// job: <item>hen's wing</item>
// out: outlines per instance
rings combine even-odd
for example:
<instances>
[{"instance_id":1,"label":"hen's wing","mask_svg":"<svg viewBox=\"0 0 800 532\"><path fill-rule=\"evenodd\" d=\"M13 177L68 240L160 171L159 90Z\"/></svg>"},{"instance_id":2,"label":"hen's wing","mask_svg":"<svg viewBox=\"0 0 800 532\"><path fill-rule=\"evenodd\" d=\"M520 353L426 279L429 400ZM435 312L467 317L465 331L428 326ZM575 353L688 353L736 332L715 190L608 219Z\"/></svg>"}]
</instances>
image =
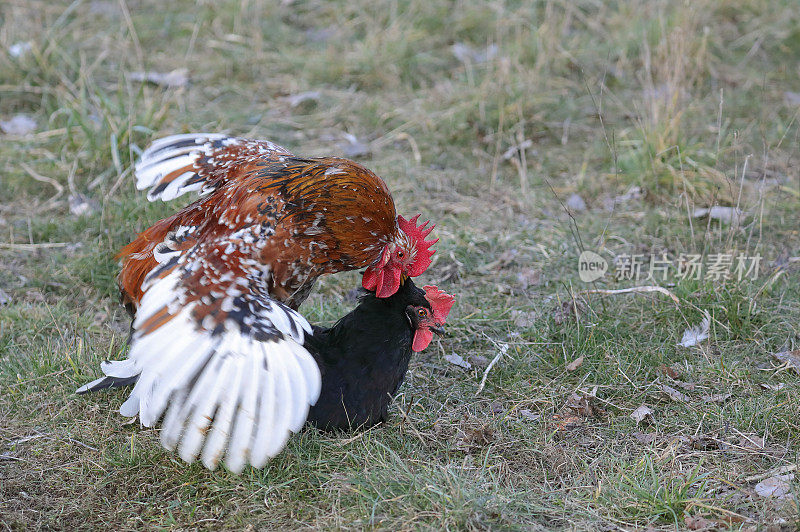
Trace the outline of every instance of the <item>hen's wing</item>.
<instances>
[{"instance_id":1,"label":"hen's wing","mask_svg":"<svg viewBox=\"0 0 800 532\"><path fill-rule=\"evenodd\" d=\"M259 468L282 449L291 431L296 433L303 425L310 405L316 403L321 387L319 368L303 345L304 333L312 329L301 315L269 296L264 265L253 259L258 250L261 226L254 226L183 251L180 246L191 236L191 226L175 232L157 251L158 266L146 277L144 294L135 321L128 360L103 364L103 373L116 378L139 377L132 392L119 411L127 417L139 414L142 425L153 426L165 412L161 434L162 444L169 450L178 447L180 456L189 463L199 456L208 469L214 469L224 455L229 470L239 473L247 463Z\"/></svg>"},{"instance_id":2,"label":"hen's wing","mask_svg":"<svg viewBox=\"0 0 800 532\"><path fill-rule=\"evenodd\" d=\"M161 200L166 201L174 199L187 192L198 191L203 194L213 191L222 183L232 179L238 179L246 174L241 170L250 163L258 163L282 162L283 158L293 156L286 149L269 141L246 139L219 134L194 133L169 136L153 142L142 154L141 161L135 166L136 186L138 190L149 189L148 196L149 201Z\"/></svg>"}]
</instances>

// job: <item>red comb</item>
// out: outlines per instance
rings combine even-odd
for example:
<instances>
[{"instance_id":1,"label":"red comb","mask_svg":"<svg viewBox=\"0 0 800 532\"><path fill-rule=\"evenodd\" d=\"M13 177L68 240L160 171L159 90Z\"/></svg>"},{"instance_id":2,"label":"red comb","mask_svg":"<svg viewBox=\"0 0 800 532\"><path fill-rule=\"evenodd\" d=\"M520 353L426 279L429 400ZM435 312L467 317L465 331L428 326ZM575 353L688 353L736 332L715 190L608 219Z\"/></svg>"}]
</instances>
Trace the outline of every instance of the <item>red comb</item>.
<instances>
[{"instance_id":1,"label":"red comb","mask_svg":"<svg viewBox=\"0 0 800 532\"><path fill-rule=\"evenodd\" d=\"M416 248L417 254L414 262L405 273L411 277L417 276L424 272L431 264L431 258L435 251L429 249L434 243L438 242L438 238L434 240L424 240L434 228L433 224L426 228L431 221L426 221L420 225L417 225L417 221L422 214L418 214L409 220L406 220L402 215L398 215L397 219L400 229L412 238Z\"/></svg>"},{"instance_id":2,"label":"red comb","mask_svg":"<svg viewBox=\"0 0 800 532\"><path fill-rule=\"evenodd\" d=\"M424 285L425 296L430 305L434 315L434 319L438 325L443 325L453 305L455 300L454 296L440 290L436 286Z\"/></svg>"}]
</instances>

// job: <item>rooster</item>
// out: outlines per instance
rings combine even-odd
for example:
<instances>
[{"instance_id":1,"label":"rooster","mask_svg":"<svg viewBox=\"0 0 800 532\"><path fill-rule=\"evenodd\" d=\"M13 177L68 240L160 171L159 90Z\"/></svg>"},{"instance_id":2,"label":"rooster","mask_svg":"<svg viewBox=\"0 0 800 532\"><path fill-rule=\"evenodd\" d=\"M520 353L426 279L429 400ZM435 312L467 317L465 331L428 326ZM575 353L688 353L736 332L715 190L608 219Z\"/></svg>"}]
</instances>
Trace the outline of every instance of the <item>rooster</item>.
<instances>
[{"instance_id":1,"label":"rooster","mask_svg":"<svg viewBox=\"0 0 800 532\"><path fill-rule=\"evenodd\" d=\"M138 308L145 290L145 278L163 278L181 262L186 265L190 259L196 263L193 273L181 281L189 298L199 300L215 287L219 290L232 282L220 278L222 272L232 272L236 279L254 275L272 297L296 310L309 293L319 275L367 267L363 277L363 288L374 291L378 297L388 297L398 289L402 276L417 277L431 264L432 246L437 240L424 240L434 228L426 222L417 226L418 215L408 220L396 214L393 200L384 182L370 170L350 160L332 157L302 158L271 142L230 137L218 134L189 134L166 137L153 143L144 153L135 170L138 189L149 189L148 199L168 201L190 191L198 191L205 196L172 216L155 223L119 252L123 265L119 280L124 303L132 309Z\"/></svg>"},{"instance_id":2,"label":"rooster","mask_svg":"<svg viewBox=\"0 0 800 532\"><path fill-rule=\"evenodd\" d=\"M179 398L169 406L162 425L161 442L169 450L178 447L181 458L190 463L200 454L204 465L213 471L224 454L226 467L234 473L240 473L247 463L259 468L283 448L289 434L285 427L295 433L306 421L324 430L366 428L386 419L388 404L404 378L412 352L422 351L429 345L434 333L440 334L454 300L452 296L430 285L420 289L407 279L394 295L380 299L371 291L362 296L358 306L329 329L314 326L309 332L304 319L287 313L288 318L297 320L296 325L308 331L301 345L286 341L290 349L308 351L299 361L300 369L282 379L271 364L292 364L291 360L274 356L262 364L257 356L247 361L237 361L226 351L219 351L198 370L199 358L195 352L169 361L150 361L139 373L125 372L128 361L103 363L103 371L108 375L77 389L78 394L137 383L131 398L137 395L137 390L151 390L149 399L139 394L140 415L145 425L158 418L165 407L164 387L151 388L159 365L167 364L172 370L162 375L168 380L181 381L184 374L198 372L194 380L173 392ZM313 388L304 396L314 404L309 411L282 409L284 400L291 405L293 396L304 391L310 382ZM136 411L129 398L120 411L127 416L136 416ZM219 380L219 375L236 375L233 380ZM228 385L236 386L231 394Z\"/></svg>"}]
</instances>

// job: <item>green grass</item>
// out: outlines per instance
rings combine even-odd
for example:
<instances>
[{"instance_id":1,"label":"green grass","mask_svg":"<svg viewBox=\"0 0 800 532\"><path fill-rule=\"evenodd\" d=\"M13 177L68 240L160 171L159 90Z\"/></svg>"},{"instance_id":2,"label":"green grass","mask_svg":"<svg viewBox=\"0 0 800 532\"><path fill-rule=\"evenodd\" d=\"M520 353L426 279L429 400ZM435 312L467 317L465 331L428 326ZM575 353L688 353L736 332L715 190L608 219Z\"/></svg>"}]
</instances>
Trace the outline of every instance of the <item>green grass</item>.
<instances>
[{"instance_id":1,"label":"green grass","mask_svg":"<svg viewBox=\"0 0 800 532\"><path fill-rule=\"evenodd\" d=\"M421 0L373 2L58 2L7 0L0 8L0 120L23 112L38 121L32 136L0 135L0 286L10 301L0 308L0 522L4 529L262 528L489 529L685 529L687 518L705 517L722 528L797 527L800 484L793 480L795 501L762 498L754 493L755 477L798 461L800 388L799 375L777 365L770 354L800 345L800 261L797 96L800 16L792 0L660 1L429 2ZM236 475L185 464L159 446L158 431L124 423L117 412L125 393L73 396L74 388L97 375L100 360L125 356L129 320L117 303L115 252L139 232L180 205L150 203L132 187L131 165L151 138L185 131L223 131L273 140L302 155L341 155L349 132L372 149L361 161L385 178L402 214L423 212L437 223L437 260L422 279L457 295L448 336L415 357L387 424L358 435L328 435L305 429L265 469ZM585 291L656 283L613 279L615 256L709 254L725 252L763 256L759 278L739 281L680 280L672 269L664 284L680 301L655 293L603 295ZM330 323L351 308L344 295L360 281L356 272L323 279L301 310L314 322ZM193 82L173 90L130 81L130 72L185 68ZM590 286L577 277L580 249L594 249L610 262L611 273ZM695 207L739 206L748 216L732 226L690 216ZM692 348L677 347L684 330L699 323L708 311L711 338ZM67 198L79 193L90 199L91 213L71 214ZM568 215L562 205L573 192L582 195L589 210ZM637 425L628 415L643 403L654 411L652 423ZM318 90L320 99L292 108L285 97ZM467 46L490 59L461 61L452 45ZM442 358L453 351L476 365L465 371ZM17 42L30 42L31 50L17 58L5 52ZM479 393L484 367L508 343ZM688 397L676 402L660 391L664 383ZM714 394L732 394L722 402L703 399ZM582 355L583 363L572 372L565 367Z\"/></svg>"}]
</instances>

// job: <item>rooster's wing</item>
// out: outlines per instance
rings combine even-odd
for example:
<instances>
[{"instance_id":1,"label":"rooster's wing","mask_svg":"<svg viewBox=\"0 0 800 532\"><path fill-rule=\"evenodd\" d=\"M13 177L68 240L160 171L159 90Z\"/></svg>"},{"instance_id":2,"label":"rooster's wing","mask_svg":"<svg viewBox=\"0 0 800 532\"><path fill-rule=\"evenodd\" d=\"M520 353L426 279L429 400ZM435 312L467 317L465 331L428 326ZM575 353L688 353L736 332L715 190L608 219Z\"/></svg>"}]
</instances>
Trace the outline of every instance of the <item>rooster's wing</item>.
<instances>
[{"instance_id":1,"label":"rooster's wing","mask_svg":"<svg viewBox=\"0 0 800 532\"><path fill-rule=\"evenodd\" d=\"M127 417L139 414L142 425L153 426L164 413L161 435L162 445L171 450L178 447L180 456L189 463L199 456L207 467L214 470L224 454L227 468L239 473L247 463L259 468L282 449L290 433L302 428L310 406L316 402L320 391L320 372L313 358L303 346L304 334L312 329L303 317L269 295L264 266L251 259L260 244L259 225L216 240L197 244L188 251L180 251L183 243L190 240L194 229L188 226L174 233L158 250L159 265L146 277L144 294L134 324L128 360L104 363L103 373L116 378L139 377L131 394L119 411ZM98 380L78 390L90 389Z\"/></svg>"}]
</instances>

